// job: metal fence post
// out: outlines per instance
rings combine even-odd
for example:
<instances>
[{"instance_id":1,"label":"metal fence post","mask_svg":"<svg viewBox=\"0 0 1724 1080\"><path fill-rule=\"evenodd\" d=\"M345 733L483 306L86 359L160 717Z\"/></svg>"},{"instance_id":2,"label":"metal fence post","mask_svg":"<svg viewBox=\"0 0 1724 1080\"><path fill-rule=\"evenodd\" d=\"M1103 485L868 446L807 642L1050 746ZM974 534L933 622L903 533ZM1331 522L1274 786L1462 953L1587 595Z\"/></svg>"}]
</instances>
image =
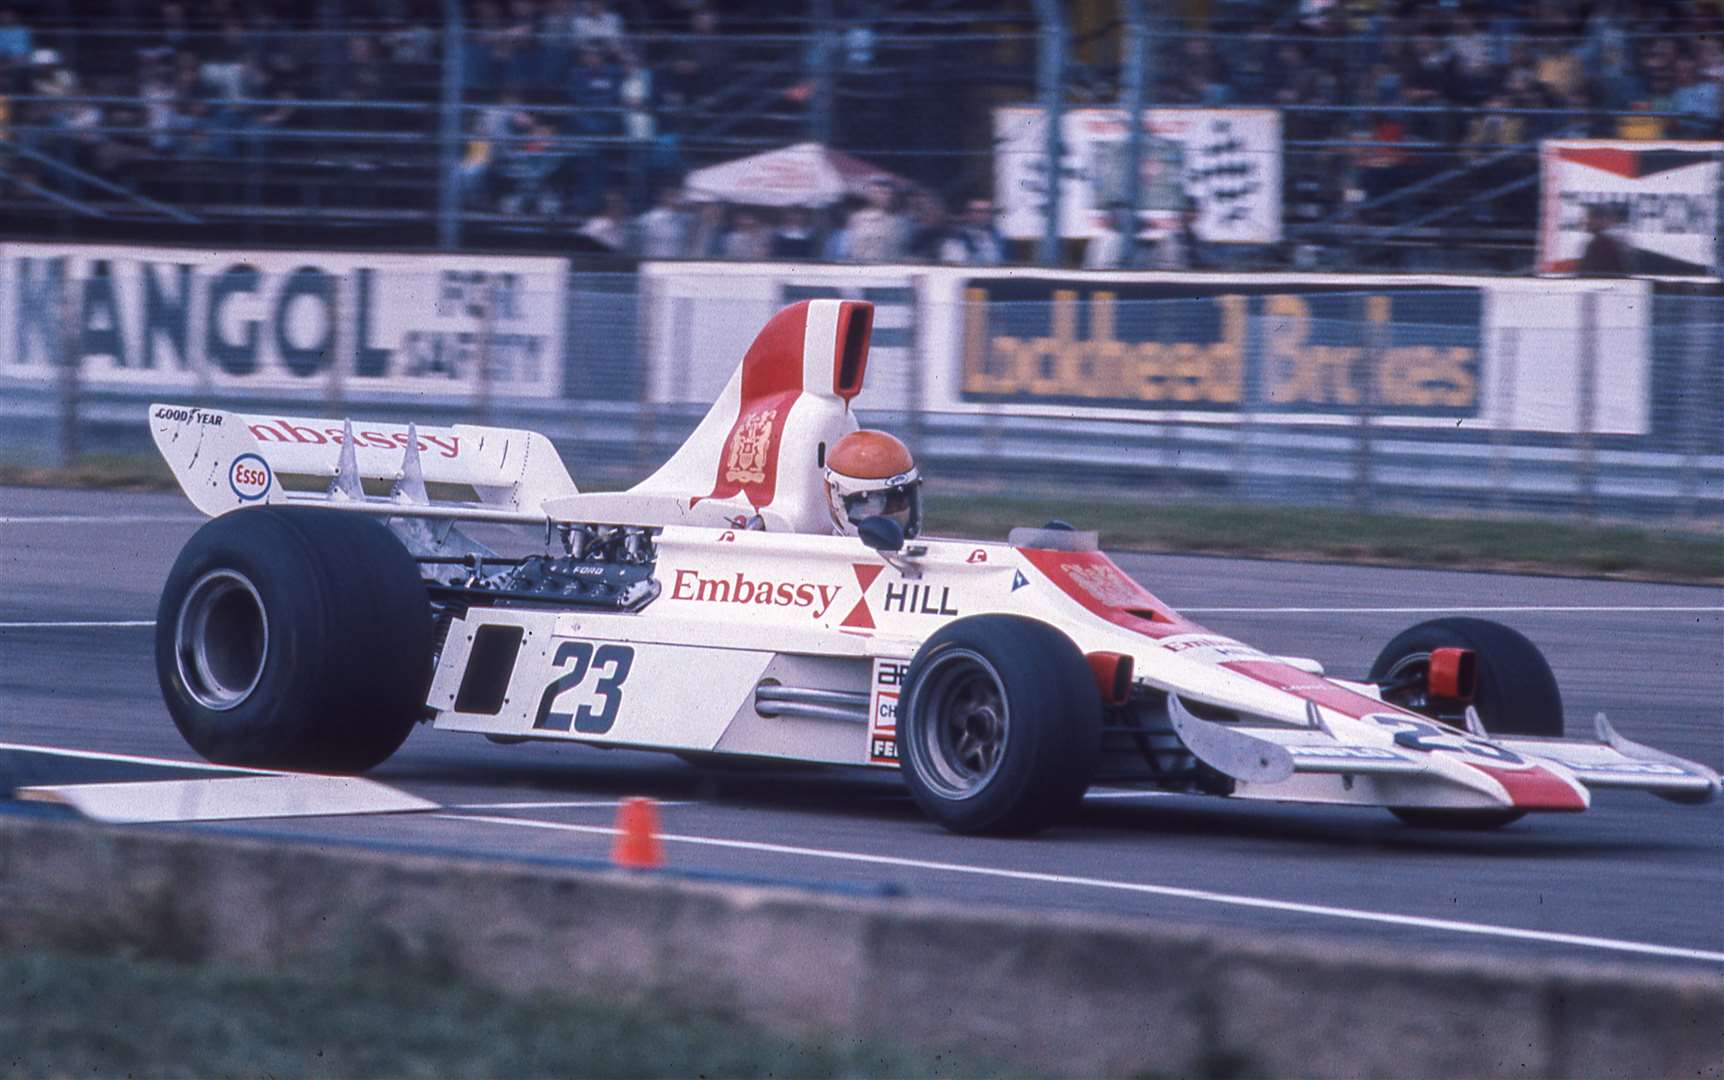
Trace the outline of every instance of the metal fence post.
<instances>
[{"instance_id":1,"label":"metal fence post","mask_svg":"<svg viewBox=\"0 0 1724 1080\"><path fill-rule=\"evenodd\" d=\"M814 24L812 46L807 55L809 79L812 87L812 97L809 118L809 138L823 146L830 145L833 137L833 125L834 71L836 54L833 0L811 0L811 17Z\"/></svg>"},{"instance_id":2,"label":"metal fence post","mask_svg":"<svg viewBox=\"0 0 1724 1080\"><path fill-rule=\"evenodd\" d=\"M1576 471L1580 514L1589 520L1596 515L1596 450L1595 446L1597 354L1599 330L1598 321L1598 294L1588 290L1581 295L1581 331L1578 398L1578 429Z\"/></svg>"},{"instance_id":3,"label":"metal fence post","mask_svg":"<svg viewBox=\"0 0 1724 1080\"><path fill-rule=\"evenodd\" d=\"M1260 428L1259 410L1267 395L1264 390L1265 375L1261 344L1267 333L1263 323L1268 317L1261 314L1246 315L1246 331L1233 459L1234 489L1244 501L1255 502L1267 497L1269 484L1260 482L1255 475L1255 446Z\"/></svg>"},{"instance_id":4,"label":"metal fence post","mask_svg":"<svg viewBox=\"0 0 1724 1080\"><path fill-rule=\"evenodd\" d=\"M1132 226L1123 237L1125 264L1134 266L1140 228L1141 186L1143 142L1143 115L1145 104L1149 40L1148 15L1144 0L1124 0L1123 9L1126 22L1126 31L1122 45L1122 88L1124 121L1127 126L1127 155L1126 200L1130 209Z\"/></svg>"},{"instance_id":5,"label":"metal fence post","mask_svg":"<svg viewBox=\"0 0 1724 1080\"><path fill-rule=\"evenodd\" d=\"M493 344L496 317L498 285L496 275L486 273L480 301L481 305L475 378L472 402L473 415L479 424L489 423L492 411L493 371Z\"/></svg>"},{"instance_id":6,"label":"metal fence post","mask_svg":"<svg viewBox=\"0 0 1724 1080\"><path fill-rule=\"evenodd\" d=\"M71 269L71 258L61 257L55 321L55 343L59 369L57 375L58 399L57 466L69 469L81 456L79 418L81 389L81 352L73 293L78 286Z\"/></svg>"},{"instance_id":7,"label":"metal fence post","mask_svg":"<svg viewBox=\"0 0 1724 1080\"><path fill-rule=\"evenodd\" d=\"M1724 151L1719 151L1716 155L1718 162L1718 183L1715 193L1715 201L1713 211L1713 230L1715 245L1713 275L1724 276L1724 228L1719 227L1724 216Z\"/></svg>"},{"instance_id":8,"label":"metal fence post","mask_svg":"<svg viewBox=\"0 0 1724 1080\"><path fill-rule=\"evenodd\" d=\"M910 342L908 415L906 425L911 447L918 452L928 445L926 412L928 357L931 351L926 344L927 325L942 316L922 317L930 307L922 301L931 293L926 273L912 276L910 289L912 321ZM960 322L966 332L970 331L968 324ZM960 349L968 347L968 342L960 342Z\"/></svg>"},{"instance_id":9,"label":"metal fence post","mask_svg":"<svg viewBox=\"0 0 1724 1080\"><path fill-rule=\"evenodd\" d=\"M335 420L346 416L345 388L345 376L342 344L343 326L348 322L340 317L343 296L357 296L356 270L350 270L340 276L337 287L332 292L329 313L331 323L329 348L325 355L325 392L328 415ZM355 320L355 335L352 346L354 372L358 372L357 355L362 344L357 337L357 321Z\"/></svg>"},{"instance_id":10,"label":"metal fence post","mask_svg":"<svg viewBox=\"0 0 1724 1080\"><path fill-rule=\"evenodd\" d=\"M1353 390L1359 395L1355 416L1355 460L1353 502L1356 508L1364 509L1370 504L1373 490L1372 468L1375 400L1378 367L1382 356L1381 337L1386 318L1381 322L1372 319L1372 305L1379 302L1387 307L1387 297L1361 296L1357 303L1357 313L1362 332L1362 346L1355 370L1359 377Z\"/></svg>"},{"instance_id":11,"label":"metal fence post","mask_svg":"<svg viewBox=\"0 0 1724 1080\"><path fill-rule=\"evenodd\" d=\"M1038 92L1044 124L1044 156L1047 166L1047 185L1043 201L1044 227L1036 260L1046 267L1060 264L1060 211L1063 144L1061 129L1067 28L1059 0L1035 0L1035 7L1040 24L1038 36Z\"/></svg>"},{"instance_id":12,"label":"metal fence post","mask_svg":"<svg viewBox=\"0 0 1724 1080\"><path fill-rule=\"evenodd\" d=\"M461 207L460 176L462 123L463 32L461 0L443 0L443 19L440 118L439 201L437 240L439 250L452 251L460 247Z\"/></svg>"},{"instance_id":13,"label":"metal fence post","mask_svg":"<svg viewBox=\"0 0 1724 1080\"><path fill-rule=\"evenodd\" d=\"M1519 327L1502 328L1496 355L1492 362L1496 369L1492 398L1492 412L1490 432L1490 484L1493 504L1504 511L1510 507L1512 474L1511 443L1512 424L1516 409L1516 392L1518 373Z\"/></svg>"},{"instance_id":14,"label":"metal fence post","mask_svg":"<svg viewBox=\"0 0 1724 1080\"><path fill-rule=\"evenodd\" d=\"M1704 450L1703 415L1704 403L1711 399L1704 375L1707 357L1716 355L1717 321L1706 319L1701 296L1683 296L1687 316L1684 320L1686 337L1677 394L1679 451L1681 455L1679 470L1680 501L1689 517L1698 519L1701 513L1699 463Z\"/></svg>"}]
</instances>

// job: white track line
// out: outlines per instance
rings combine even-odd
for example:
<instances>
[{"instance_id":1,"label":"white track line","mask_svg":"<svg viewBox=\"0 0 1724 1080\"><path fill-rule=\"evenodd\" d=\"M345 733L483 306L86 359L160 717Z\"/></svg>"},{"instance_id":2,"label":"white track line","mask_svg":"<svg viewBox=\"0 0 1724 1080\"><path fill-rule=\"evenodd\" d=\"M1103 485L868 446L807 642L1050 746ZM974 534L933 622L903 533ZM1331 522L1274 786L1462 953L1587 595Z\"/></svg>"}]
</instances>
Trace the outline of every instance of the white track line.
<instances>
[{"instance_id":1,"label":"white track line","mask_svg":"<svg viewBox=\"0 0 1724 1080\"><path fill-rule=\"evenodd\" d=\"M201 522L207 519L199 516L178 514L174 515L121 515L117 516L95 515L65 515L9 516L0 517L0 525L55 524L179 524Z\"/></svg>"},{"instance_id":2,"label":"white track line","mask_svg":"<svg viewBox=\"0 0 1724 1080\"><path fill-rule=\"evenodd\" d=\"M1200 614L1421 614L1516 613L1724 613L1724 605L1694 606L1604 606L1562 605L1528 606L1468 606L1446 607L1426 606L1382 607L1186 607L1177 609L1183 613Z\"/></svg>"},{"instance_id":3,"label":"white track line","mask_svg":"<svg viewBox=\"0 0 1724 1080\"><path fill-rule=\"evenodd\" d=\"M147 765L151 766L258 775L284 775L279 771L221 765L205 762L163 758L107 752L80 750L33 744L0 743L0 751L23 751L70 758Z\"/></svg>"},{"instance_id":4,"label":"white track line","mask_svg":"<svg viewBox=\"0 0 1724 1080\"><path fill-rule=\"evenodd\" d=\"M19 629L88 629L111 628L133 628L154 627L155 620L119 620L105 621L73 620L71 621L24 621L0 622L0 630Z\"/></svg>"},{"instance_id":5,"label":"white track line","mask_svg":"<svg viewBox=\"0 0 1724 1080\"><path fill-rule=\"evenodd\" d=\"M521 810L528 809L559 809L614 808L620 807L626 800L583 801L507 802L494 803L452 804L446 808L454 810L507 809ZM661 807L690 805L689 801L661 800L654 799L654 804Z\"/></svg>"},{"instance_id":6,"label":"white track line","mask_svg":"<svg viewBox=\"0 0 1724 1080\"><path fill-rule=\"evenodd\" d=\"M1094 888L1153 895L1215 904L1500 938L1505 938L1724 964L1724 952L1719 952L1614 939L1286 901L1151 884L941 862L748 841L660 833L661 841L923 870L963 874L1056 885ZM445 819L590 834L615 835L620 829L483 815L437 813L430 816Z\"/></svg>"}]
</instances>

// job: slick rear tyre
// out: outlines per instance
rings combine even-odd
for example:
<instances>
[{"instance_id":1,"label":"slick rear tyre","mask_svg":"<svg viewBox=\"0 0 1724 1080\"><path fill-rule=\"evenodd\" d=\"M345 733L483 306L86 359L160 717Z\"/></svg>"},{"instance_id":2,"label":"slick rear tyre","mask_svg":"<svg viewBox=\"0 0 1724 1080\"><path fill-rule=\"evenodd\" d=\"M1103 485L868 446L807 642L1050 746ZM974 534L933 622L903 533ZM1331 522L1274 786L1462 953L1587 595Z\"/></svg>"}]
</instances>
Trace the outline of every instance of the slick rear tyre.
<instances>
[{"instance_id":1,"label":"slick rear tyre","mask_svg":"<svg viewBox=\"0 0 1724 1080\"><path fill-rule=\"evenodd\" d=\"M360 514L312 507L263 507L226 514L205 524L188 542L170 571L157 612L156 669L167 708L188 745L210 761L245 766L336 773L362 772L384 761L399 747L421 715L431 675L434 630L429 601L413 559L383 524Z\"/></svg>"},{"instance_id":2,"label":"slick rear tyre","mask_svg":"<svg viewBox=\"0 0 1724 1080\"><path fill-rule=\"evenodd\" d=\"M1422 674L1436 648L1455 647L1473 650L1477 661L1477 688L1473 704L1486 731L1494 735L1561 737L1563 733L1563 707L1557 682L1541 650L1518 631L1493 621L1466 617L1450 617L1420 623L1399 634L1384 647L1370 669L1369 681L1382 682L1402 673ZM1428 711L1420 705L1397 701L1419 711Z\"/></svg>"},{"instance_id":3,"label":"slick rear tyre","mask_svg":"<svg viewBox=\"0 0 1724 1080\"><path fill-rule=\"evenodd\" d=\"M1477 662L1477 689L1473 703L1487 734L1510 736L1561 737L1563 733L1563 708L1557 681L1540 649L1519 632L1494 621L1466 617L1451 617L1419 623L1393 638L1382 650L1371 667L1369 679L1375 683L1405 676L1422 677L1434 649L1448 647L1471 649ZM1416 828L1481 831L1498 828L1520 819L1525 812L1512 810L1452 810L1425 808L1391 808L1392 814ZM1398 703L1436 717L1431 704L1416 697Z\"/></svg>"},{"instance_id":4,"label":"slick rear tyre","mask_svg":"<svg viewBox=\"0 0 1724 1080\"><path fill-rule=\"evenodd\" d=\"M1073 814L1097 769L1103 704L1084 655L1067 636L1047 624L1012 615L983 615L956 620L930 636L913 659L899 706L898 743L901 768L914 799L930 818L956 833L1026 836Z\"/></svg>"}]
</instances>

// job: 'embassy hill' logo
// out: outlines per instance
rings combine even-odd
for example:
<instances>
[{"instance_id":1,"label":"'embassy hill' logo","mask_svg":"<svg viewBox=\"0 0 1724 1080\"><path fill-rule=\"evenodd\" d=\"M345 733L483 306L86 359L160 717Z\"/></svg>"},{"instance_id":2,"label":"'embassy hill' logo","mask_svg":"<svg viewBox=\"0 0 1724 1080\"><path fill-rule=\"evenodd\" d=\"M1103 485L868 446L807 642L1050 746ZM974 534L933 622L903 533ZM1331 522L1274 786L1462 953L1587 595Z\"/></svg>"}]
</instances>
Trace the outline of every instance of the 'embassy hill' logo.
<instances>
[{"instance_id":1,"label":"'embassy hill' logo","mask_svg":"<svg viewBox=\"0 0 1724 1080\"><path fill-rule=\"evenodd\" d=\"M824 615L842 589L835 585L751 579L739 571L729 577L705 577L698 570L685 568L676 571L670 596L671 600L809 609L812 617L818 619Z\"/></svg>"}]
</instances>

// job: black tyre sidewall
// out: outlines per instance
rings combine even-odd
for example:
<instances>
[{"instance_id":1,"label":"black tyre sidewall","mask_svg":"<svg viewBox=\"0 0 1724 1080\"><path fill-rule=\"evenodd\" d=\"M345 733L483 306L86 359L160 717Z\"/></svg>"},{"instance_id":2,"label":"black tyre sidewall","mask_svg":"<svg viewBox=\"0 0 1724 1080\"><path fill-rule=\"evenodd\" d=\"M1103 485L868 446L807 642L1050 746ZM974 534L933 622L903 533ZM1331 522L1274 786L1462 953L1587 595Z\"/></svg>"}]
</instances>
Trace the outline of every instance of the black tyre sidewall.
<instances>
[{"instance_id":1,"label":"black tyre sidewall","mask_svg":"<svg viewBox=\"0 0 1724 1080\"><path fill-rule=\"evenodd\" d=\"M1438 808L1400 808L1391 808L1391 813L1407 825L1417 829L1467 831L1488 831L1508 825L1524 817L1527 811L1509 810L1465 810Z\"/></svg>"},{"instance_id":2,"label":"black tyre sidewall","mask_svg":"<svg viewBox=\"0 0 1724 1080\"><path fill-rule=\"evenodd\" d=\"M227 764L333 772L360 772L384 760L398 747L420 715L430 676L432 633L429 603L412 559L383 524L350 512L311 508L267 507L230 513L205 524L187 543L169 574L158 609L156 633L157 673L170 714L190 746L208 759ZM231 569L245 576L257 591L268 621L269 645L258 684L244 701L230 710L212 710L198 703L183 684L175 654L176 623L187 592L200 577L214 569Z\"/></svg>"},{"instance_id":3,"label":"black tyre sidewall","mask_svg":"<svg viewBox=\"0 0 1724 1080\"><path fill-rule=\"evenodd\" d=\"M1381 651L1369 671L1372 682L1384 678L1397 661L1410 654L1427 653L1438 648L1455 647L1473 650L1477 660L1477 691L1473 702L1487 733L1508 736L1562 737L1564 726L1561 695L1554 675L1540 649L1518 631L1494 621L1468 617L1450 617L1423 622L1397 635Z\"/></svg>"},{"instance_id":4,"label":"black tyre sidewall","mask_svg":"<svg viewBox=\"0 0 1724 1080\"><path fill-rule=\"evenodd\" d=\"M1074 813L1095 772L1100 749L1101 701L1092 673L1076 645L1058 629L1031 619L1008 615L983 615L957 620L933 634L918 651L907 676L899 734L900 764L913 797L929 817L954 832L1017 835L1036 832ZM921 693L925 676L936 660L953 649L965 649L983 658L998 676L1007 704L1009 733L1000 767L980 789L960 799L939 792L920 773L912 740L921 739L927 704Z\"/></svg>"}]
</instances>

